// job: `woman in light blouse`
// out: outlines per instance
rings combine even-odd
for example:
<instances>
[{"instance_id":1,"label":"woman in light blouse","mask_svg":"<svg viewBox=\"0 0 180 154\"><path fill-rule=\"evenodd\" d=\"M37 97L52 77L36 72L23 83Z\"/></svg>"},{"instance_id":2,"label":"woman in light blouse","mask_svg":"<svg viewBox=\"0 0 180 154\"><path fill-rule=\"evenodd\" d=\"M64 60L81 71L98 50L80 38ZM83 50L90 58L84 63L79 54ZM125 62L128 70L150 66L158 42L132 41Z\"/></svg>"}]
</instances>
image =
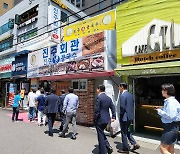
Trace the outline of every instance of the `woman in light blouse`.
<instances>
[{"instance_id":1,"label":"woman in light blouse","mask_svg":"<svg viewBox=\"0 0 180 154\"><path fill-rule=\"evenodd\" d=\"M161 122L162 120L164 130L163 131L161 139L160 149L162 154L174 154L174 145L176 142L177 141L179 128L178 123L178 115L180 110L180 106L179 102L175 99L174 94L175 96L175 89L173 85L171 84L164 84L161 86L162 90L162 96L166 98L164 101L164 107L162 108L156 108L157 112L161 117Z\"/></svg>"}]
</instances>

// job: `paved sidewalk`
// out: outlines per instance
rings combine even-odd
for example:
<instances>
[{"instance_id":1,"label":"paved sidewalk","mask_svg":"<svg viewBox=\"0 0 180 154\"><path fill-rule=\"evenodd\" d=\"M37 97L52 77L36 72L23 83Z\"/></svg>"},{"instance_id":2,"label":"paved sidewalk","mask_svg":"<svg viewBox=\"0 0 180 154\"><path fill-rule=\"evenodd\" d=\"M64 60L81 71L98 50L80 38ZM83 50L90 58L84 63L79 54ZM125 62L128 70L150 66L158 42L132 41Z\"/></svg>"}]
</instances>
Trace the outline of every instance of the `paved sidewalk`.
<instances>
[{"instance_id":1,"label":"paved sidewalk","mask_svg":"<svg viewBox=\"0 0 180 154\"><path fill-rule=\"evenodd\" d=\"M37 127L37 123L23 122L22 121L18 122L12 122L10 116L7 115L11 113L11 111L0 109L0 142L1 140L0 147L1 151L0 153L5 154L13 154L11 153L18 154L93 154L98 154L97 136L95 129L90 128L81 126L78 126L78 134L76 140L70 140L70 134L65 138L58 138L58 132L59 122L55 122L54 133L54 137L49 137L46 133L48 129L45 127ZM137 142L141 145L141 148L135 152L138 154L160 154L158 144L154 143L147 142L143 140L139 138ZM113 138L107 137L110 143L114 150L113 154L117 154L117 150L121 147L121 141L120 137ZM176 154L180 153L180 150L176 149ZM71 133L71 125L69 131Z\"/></svg>"}]
</instances>

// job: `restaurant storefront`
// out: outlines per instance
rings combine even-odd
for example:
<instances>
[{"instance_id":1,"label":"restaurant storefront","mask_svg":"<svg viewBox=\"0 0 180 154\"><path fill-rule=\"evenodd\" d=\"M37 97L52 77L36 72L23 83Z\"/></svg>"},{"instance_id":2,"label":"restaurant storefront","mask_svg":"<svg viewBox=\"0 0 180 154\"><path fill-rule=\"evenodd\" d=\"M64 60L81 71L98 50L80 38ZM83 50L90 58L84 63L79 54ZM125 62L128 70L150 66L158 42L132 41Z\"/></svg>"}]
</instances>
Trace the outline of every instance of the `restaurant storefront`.
<instances>
[{"instance_id":1,"label":"restaurant storefront","mask_svg":"<svg viewBox=\"0 0 180 154\"><path fill-rule=\"evenodd\" d=\"M67 42L63 42L59 44L53 46L29 53L28 56L28 78L33 78L38 77L41 83L49 81L50 85L56 88L56 94L60 95L60 90L63 89L67 92L69 86L73 87L75 92L79 96L80 104L77 116L77 123L85 125L93 125L94 123L93 119L94 115L94 106L96 94L96 89L98 84L103 84L106 82L110 90L108 92L111 97L115 97L113 88L114 84L109 77L115 78L113 69L115 68L116 64L116 60L115 56L116 52L116 36L115 31L112 30L115 28L115 12L116 11L112 10L96 17L91 18L86 21L73 24L65 27L64 30L64 34L66 34L64 38ZM104 18L108 20L104 24L100 22L104 19ZM69 29L71 29L73 33L69 33ZM88 26L88 30L83 29ZM108 29L113 29L111 30L105 30Z\"/></svg>"},{"instance_id":2,"label":"restaurant storefront","mask_svg":"<svg viewBox=\"0 0 180 154\"><path fill-rule=\"evenodd\" d=\"M128 81L130 87L132 87L132 91L134 95L135 103L135 117L134 128L136 131L145 132L153 132L157 134L157 131L162 131L162 123L159 116L158 116L156 111L154 109L155 106L163 106L164 98L162 97L161 90L161 85L165 83L172 83L175 87L176 91L176 95L175 96L178 101L180 101L180 84L179 80L180 76L180 63L179 61L175 61L173 62L166 62L155 64L146 64L138 66L128 66L117 70L116 73L119 75L127 76L127 83Z\"/></svg>"},{"instance_id":3,"label":"restaurant storefront","mask_svg":"<svg viewBox=\"0 0 180 154\"><path fill-rule=\"evenodd\" d=\"M5 56L0 58L0 92L2 95L2 96L0 100L0 104L1 106L6 108L8 106L10 98L9 100L9 84L14 81L11 79L12 75L11 73L12 69L12 61L16 60L14 56Z\"/></svg>"},{"instance_id":4,"label":"restaurant storefront","mask_svg":"<svg viewBox=\"0 0 180 154\"><path fill-rule=\"evenodd\" d=\"M95 123L93 122L94 110L94 106L96 94L96 89L98 84L103 84L105 80L111 80L109 77L115 78L113 69L107 69L112 67L114 68L116 67L112 65L108 67L108 62L111 58L107 59L107 48L108 42L113 39L107 37L110 33L113 36L111 31L106 31L95 34L82 39L80 38L64 43L37 51L28 54L28 78L31 78L31 81L38 77L39 79L39 85L41 85L45 88L45 84L50 83L49 85L56 88L56 94L60 96L60 92L63 88L68 94L68 87L73 87L75 92L79 97L80 102L80 106L78 110L77 121L79 124L91 126ZM91 41L92 45L89 44L89 48L82 48L83 44L87 44ZM66 52L63 52L64 46L67 47ZM113 50L109 49L109 55L111 55ZM115 97L114 94L110 94L112 98ZM111 87L112 89L114 85L112 82ZM112 92L113 90L109 90Z\"/></svg>"},{"instance_id":5,"label":"restaurant storefront","mask_svg":"<svg viewBox=\"0 0 180 154\"><path fill-rule=\"evenodd\" d=\"M144 4L145 0L139 1L132 0L132 1L123 4L118 7L116 12L117 16L117 63L117 67L115 70L117 76L121 76L128 84L129 91L133 93L135 101L135 119L133 125L135 131L146 132L154 132L157 134L162 134L156 131L162 131L162 124L160 118L154 109L154 106L163 106L163 99L161 92L161 85L165 83L171 83L175 86L176 92L175 96L180 102L180 84L179 80L180 76L180 38L179 33L180 21L178 17L173 14L174 11L179 10L176 6L175 2L171 2L167 1L163 3L154 2L150 1L148 6ZM122 11L128 8L127 13ZM132 13L133 12L132 16L127 16ZM132 11L136 8L135 12ZM156 8L152 7L156 5Z\"/></svg>"}]
</instances>

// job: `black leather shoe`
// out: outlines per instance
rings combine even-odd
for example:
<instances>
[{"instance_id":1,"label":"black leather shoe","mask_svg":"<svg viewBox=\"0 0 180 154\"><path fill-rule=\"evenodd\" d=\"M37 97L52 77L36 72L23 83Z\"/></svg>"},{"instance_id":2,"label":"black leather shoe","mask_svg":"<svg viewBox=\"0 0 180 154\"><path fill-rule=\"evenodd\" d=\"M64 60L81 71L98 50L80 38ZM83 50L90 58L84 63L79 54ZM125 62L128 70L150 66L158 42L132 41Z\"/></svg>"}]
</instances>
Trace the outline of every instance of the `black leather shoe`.
<instances>
[{"instance_id":1,"label":"black leather shoe","mask_svg":"<svg viewBox=\"0 0 180 154\"><path fill-rule=\"evenodd\" d=\"M60 126L59 131L62 131L63 130L63 126Z\"/></svg>"},{"instance_id":2,"label":"black leather shoe","mask_svg":"<svg viewBox=\"0 0 180 154\"><path fill-rule=\"evenodd\" d=\"M111 154L113 151L113 149L110 145L107 149L108 154Z\"/></svg>"},{"instance_id":3,"label":"black leather shoe","mask_svg":"<svg viewBox=\"0 0 180 154\"><path fill-rule=\"evenodd\" d=\"M53 134L51 133L47 134L52 137L53 137Z\"/></svg>"},{"instance_id":4,"label":"black leather shoe","mask_svg":"<svg viewBox=\"0 0 180 154\"><path fill-rule=\"evenodd\" d=\"M59 137L65 138L65 134L63 133L61 133L60 132Z\"/></svg>"},{"instance_id":5,"label":"black leather shoe","mask_svg":"<svg viewBox=\"0 0 180 154\"><path fill-rule=\"evenodd\" d=\"M138 144L134 144L136 145L133 145L132 151L134 151L140 148L140 145Z\"/></svg>"},{"instance_id":6,"label":"black leather shoe","mask_svg":"<svg viewBox=\"0 0 180 154\"><path fill-rule=\"evenodd\" d=\"M120 153L124 153L129 154L129 150L120 150L120 149L116 152Z\"/></svg>"},{"instance_id":7,"label":"black leather shoe","mask_svg":"<svg viewBox=\"0 0 180 154\"><path fill-rule=\"evenodd\" d=\"M72 140L76 140L76 136L73 135L71 138Z\"/></svg>"}]
</instances>

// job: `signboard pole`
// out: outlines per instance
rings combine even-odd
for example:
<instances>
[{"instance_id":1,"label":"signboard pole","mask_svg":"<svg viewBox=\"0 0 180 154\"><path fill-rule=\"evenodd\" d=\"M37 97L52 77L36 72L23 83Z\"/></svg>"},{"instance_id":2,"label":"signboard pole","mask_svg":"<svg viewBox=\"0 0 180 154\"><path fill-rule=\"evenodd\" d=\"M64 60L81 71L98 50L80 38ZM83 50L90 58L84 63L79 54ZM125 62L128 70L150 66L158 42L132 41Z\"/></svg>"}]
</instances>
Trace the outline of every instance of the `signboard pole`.
<instances>
[{"instance_id":1,"label":"signboard pole","mask_svg":"<svg viewBox=\"0 0 180 154\"><path fill-rule=\"evenodd\" d=\"M6 83L6 87L5 100L5 110L7 107L6 102L7 104L7 99L8 95L7 97L8 89L7 90L8 86L8 83Z\"/></svg>"}]
</instances>

